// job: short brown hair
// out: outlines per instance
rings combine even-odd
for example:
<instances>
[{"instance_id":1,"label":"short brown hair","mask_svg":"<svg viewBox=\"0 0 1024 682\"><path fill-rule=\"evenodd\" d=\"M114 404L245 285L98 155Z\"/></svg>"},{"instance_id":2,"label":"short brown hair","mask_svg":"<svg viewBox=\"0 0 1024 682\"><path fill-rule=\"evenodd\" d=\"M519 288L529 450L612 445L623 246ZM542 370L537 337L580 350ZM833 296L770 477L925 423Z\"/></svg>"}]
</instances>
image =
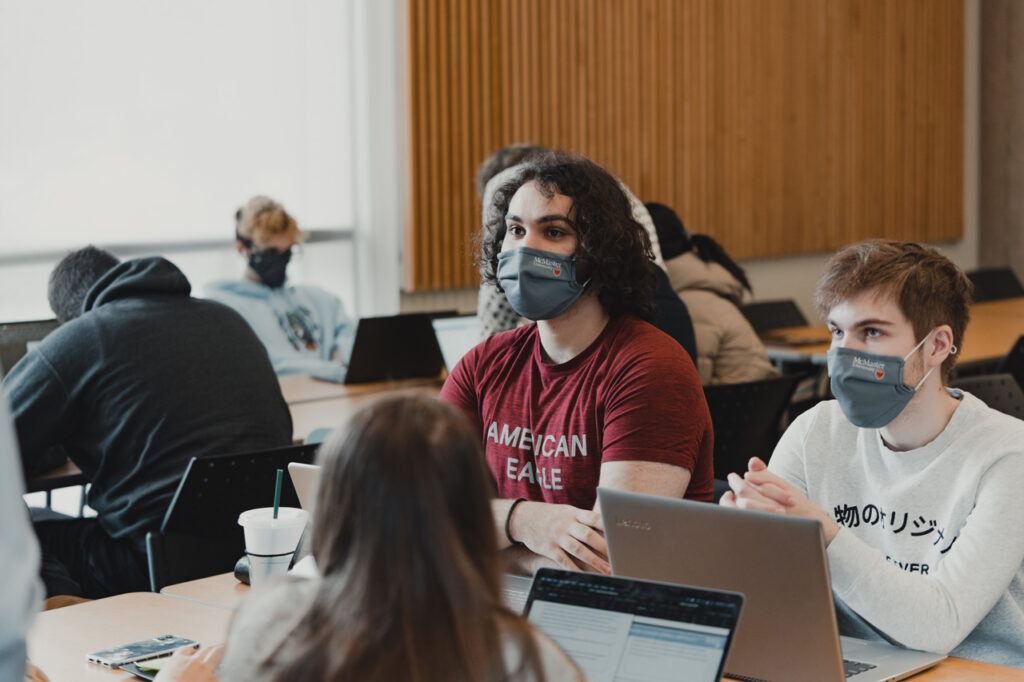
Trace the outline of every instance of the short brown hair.
<instances>
[{"instance_id":1,"label":"short brown hair","mask_svg":"<svg viewBox=\"0 0 1024 682\"><path fill-rule=\"evenodd\" d=\"M865 291L874 290L891 297L912 325L916 340L920 341L928 332L940 325L947 324L952 328L954 346L962 350L964 332L968 322L971 299L971 283L962 270L951 260L933 248L916 243L887 240L871 240L845 247L830 259L815 292L815 304L823 316L839 303ZM944 384L957 356L950 354L940 368Z\"/></svg>"},{"instance_id":2,"label":"short brown hair","mask_svg":"<svg viewBox=\"0 0 1024 682\"><path fill-rule=\"evenodd\" d=\"M304 241L305 235L298 228L295 220L285 210L281 204L268 197L260 195L252 198L242 207L237 210L235 215L236 223L236 238L249 246L254 242L265 242L280 234L293 234L298 242Z\"/></svg>"}]
</instances>

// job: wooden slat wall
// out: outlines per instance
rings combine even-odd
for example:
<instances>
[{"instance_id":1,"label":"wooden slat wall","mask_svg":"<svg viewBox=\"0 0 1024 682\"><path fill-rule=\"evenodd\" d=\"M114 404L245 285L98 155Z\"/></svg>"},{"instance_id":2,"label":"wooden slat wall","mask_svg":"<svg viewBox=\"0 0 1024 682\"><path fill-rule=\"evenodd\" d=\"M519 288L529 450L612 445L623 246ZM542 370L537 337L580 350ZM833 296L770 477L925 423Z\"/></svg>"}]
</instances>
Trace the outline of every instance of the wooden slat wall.
<instances>
[{"instance_id":1,"label":"wooden slat wall","mask_svg":"<svg viewBox=\"0 0 1024 682\"><path fill-rule=\"evenodd\" d=\"M963 228L963 0L408 0L410 206L406 235L406 290L475 286L470 237L479 226L480 207L472 183L478 164L494 149L513 142L532 142L576 151L610 168L641 198L673 205L690 230L712 234L738 259L827 251L856 240L876 236L933 241L958 239Z\"/></svg>"}]
</instances>

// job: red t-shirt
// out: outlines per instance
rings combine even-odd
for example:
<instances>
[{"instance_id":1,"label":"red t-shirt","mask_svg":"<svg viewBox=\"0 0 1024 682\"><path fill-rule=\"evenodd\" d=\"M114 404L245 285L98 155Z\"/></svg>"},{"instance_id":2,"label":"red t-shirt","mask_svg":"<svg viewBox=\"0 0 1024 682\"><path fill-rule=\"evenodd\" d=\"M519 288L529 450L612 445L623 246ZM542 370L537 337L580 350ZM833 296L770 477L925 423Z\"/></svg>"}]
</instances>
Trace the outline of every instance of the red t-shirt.
<instances>
[{"instance_id":1,"label":"red t-shirt","mask_svg":"<svg viewBox=\"0 0 1024 682\"><path fill-rule=\"evenodd\" d=\"M482 432L489 469L496 483L498 497L564 503L588 510L595 505L601 462L630 460L662 462L684 467L692 472L686 498L711 501L713 493L713 426L696 369L680 344L653 326L632 316L624 315L610 321L597 339L584 351L564 364L544 364L536 324L492 336L465 355L445 382L440 397L465 411Z\"/></svg>"}]
</instances>

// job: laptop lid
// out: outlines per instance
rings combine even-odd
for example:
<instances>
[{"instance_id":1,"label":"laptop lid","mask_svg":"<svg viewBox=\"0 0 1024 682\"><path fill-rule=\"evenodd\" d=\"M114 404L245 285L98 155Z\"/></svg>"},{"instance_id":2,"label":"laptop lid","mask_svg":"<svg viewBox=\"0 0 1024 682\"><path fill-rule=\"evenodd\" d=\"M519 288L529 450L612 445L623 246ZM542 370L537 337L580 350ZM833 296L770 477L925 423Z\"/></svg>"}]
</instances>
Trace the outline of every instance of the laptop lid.
<instances>
[{"instance_id":1,"label":"laptop lid","mask_svg":"<svg viewBox=\"0 0 1024 682\"><path fill-rule=\"evenodd\" d=\"M320 465L309 464L298 462L290 462L287 468L301 508L308 512L310 518L312 518L321 469Z\"/></svg>"},{"instance_id":2,"label":"laptop lid","mask_svg":"<svg viewBox=\"0 0 1024 682\"><path fill-rule=\"evenodd\" d=\"M736 674L756 679L808 682L897 680L937 663L943 656L914 651L873 642L863 642L857 661L869 667L862 672L846 678L834 608L823 535L818 521L782 515L733 509L710 504L600 488L598 492L613 573L649 579L685 583L741 592L747 597L744 612L725 670L727 674Z\"/></svg>"},{"instance_id":3,"label":"laptop lid","mask_svg":"<svg viewBox=\"0 0 1024 682\"><path fill-rule=\"evenodd\" d=\"M593 682L611 682L615 680L643 680L647 682L718 682L744 602L743 594L618 577L544 568L535 575L526 608L527 619L557 643Z\"/></svg>"},{"instance_id":4,"label":"laptop lid","mask_svg":"<svg viewBox=\"0 0 1024 682\"><path fill-rule=\"evenodd\" d=\"M431 316L425 312L392 316L363 318L359 321L344 383L353 384L405 379L439 377L443 368L443 361L431 321Z\"/></svg>"},{"instance_id":5,"label":"laptop lid","mask_svg":"<svg viewBox=\"0 0 1024 682\"><path fill-rule=\"evenodd\" d=\"M0 323L0 371L5 374L29 351L60 324L54 319Z\"/></svg>"},{"instance_id":6,"label":"laptop lid","mask_svg":"<svg viewBox=\"0 0 1024 682\"><path fill-rule=\"evenodd\" d=\"M451 372L463 355L480 342L480 330L477 316L475 314L450 317L436 317L431 321L440 347L446 368Z\"/></svg>"}]
</instances>

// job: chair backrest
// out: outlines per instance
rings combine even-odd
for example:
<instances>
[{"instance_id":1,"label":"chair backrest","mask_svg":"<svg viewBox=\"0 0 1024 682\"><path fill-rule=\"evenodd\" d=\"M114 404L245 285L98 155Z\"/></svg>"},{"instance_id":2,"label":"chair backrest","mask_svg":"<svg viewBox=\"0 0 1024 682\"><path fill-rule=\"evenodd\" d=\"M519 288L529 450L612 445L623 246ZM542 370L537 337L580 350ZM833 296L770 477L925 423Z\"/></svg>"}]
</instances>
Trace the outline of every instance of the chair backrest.
<instances>
[{"instance_id":1,"label":"chair backrest","mask_svg":"<svg viewBox=\"0 0 1024 682\"><path fill-rule=\"evenodd\" d=\"M1019 337L1010 351L1002 360L996 370L1000 373L1006 373L1012 375L1023 390L1024 388L1024 335Z\"/></svg>"},{"instance_id":2,"label":"chair backrest","mask_svg":"<svg viewBox=\"0 0 1024 682\"><path fill-rule=\"evenodd\" d=\"M239 454L197 457L191 459L170 503L159 532L148 534L146 538L151 588L156 592L166 585L231 571L244 551L244 536L237 519L244 510L272 506L277 469L286 469L289 462L312 463L319 444L307 444ZM298 499L289 476L282 476L281 506L298 507Z\"/></svg>"},{"instance_id":3,"label":"chair backrest","mask_svg":"<svg viewBox=\"0 0 1024 682\"><path fill-rule=\"evenodd\" d=\"M781 328L807 326L809 322L792 299L753 302L741 306L741 311L754 329L759 334Z\"/></svg>"},{"instance_id":4,"label":"chair backrest","mask_svg":"<svg viewBox=\"0 0 1024 682\"><path fill-rule=\"evenodd\" d=\"M973 284L973 298L975 302L979 302L1024 296L1024 288L1014 272L1011 268L985 268L972 271L966 274Z\"/></svg>"},{"instance_id":5,"label":"chair backrest","mask_svg":"<svg viewBox=\"0 0 1024 682\"><path fill-rule=\"evenodd\" d=\"M803 375L784 375L777 378L754 382L706 386L704 390L714 427L714 469L716 478L725 479L729 472L744 473L747 469L749 457L758 456L767 462L780 434L780 424L795 389Z\"/></svg>"},{"instance_id":6,"label":"chair backrest","mask_svg":"<svg viewBox=\"0 0 1024 682\"><path fill-rule=\"evenodd\" d=\"M14 322L0 324L0 372L6 374L15 363L27 353L27 344L31 342L40 341L60 324L55 319Z\"/></svg>"},{"instance_id":7,"label":"chair backrest","mask_svg":"<svg viewBox=\"0 0 1024 682\"><path fill-rule=\"evenodd\" d=\"M970 393L984 402L990 407L1004 413L1024 420L1024 391L1011 374L990 374L963 378L955 381L953 385Z\"/></svg>"}]
</instances>

